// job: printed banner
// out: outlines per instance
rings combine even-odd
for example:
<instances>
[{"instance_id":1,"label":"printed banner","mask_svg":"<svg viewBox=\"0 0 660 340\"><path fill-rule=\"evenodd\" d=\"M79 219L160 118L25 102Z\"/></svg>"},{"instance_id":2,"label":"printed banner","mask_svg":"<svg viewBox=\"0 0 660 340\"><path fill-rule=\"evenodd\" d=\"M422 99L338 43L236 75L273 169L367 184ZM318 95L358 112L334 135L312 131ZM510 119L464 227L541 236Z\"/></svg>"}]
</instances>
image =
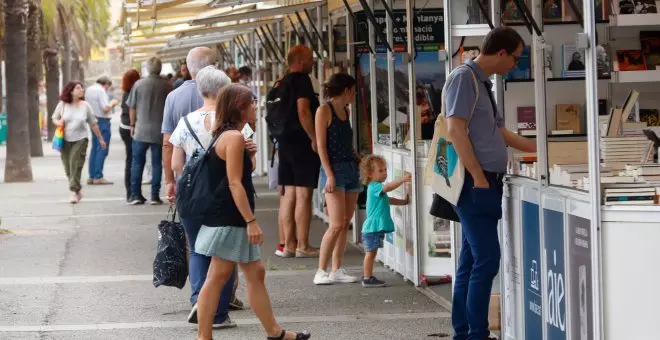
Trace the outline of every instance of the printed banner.
<instances>
[{"instance_id":1,"label":"printed banner","mask_svg":"<svg viewBox=\"0 0 660 340\"><path fill-rule=\"evenodd\" d=\"M593 340L592 321L593 312L592 305L591 255L590 244L591 246L591 237L590 220L577 216L568 214L569 240L569 249L570 257L569 266L570 284L569 291L571 323L571 339L578 340Z\"/></svg>"},{"instance_id":2,"label":"printed banner","mask_svg":"<svg viewBox=\"0 0 660 340\"><path fill-rule=\"evenodd\" d=\"M564 213L548 209L543 209L544 225L544 253L546 262L547 274L544 281L547 282L546 299L547 304L546 311L546 318L547 340L566 340L566 304L565 267L564 244Z\"/></svg>"},{"instance_id":3,"label":"printed banner","mask_svg":"<svg viewBox=\"0 0 660 340\"><path fill-rule=\"evenodd\" d=\"M419 11L415 17L414 26L415 42L418 51L428 51L437 50L440 46L444 45L444 13L443 9L425 9ZM400 52L405 51L407 42L406 24L407 26L405 10L393 10L395 25L393 29L393 36L395 50ZM356 13L356 43L368 44L369 40L368 19L367 14L363 11ZM383 37L387 37L386 12L382 10L376 10L374 15L378 24L382 32ZM383 51L385 48L383 43L378 40L378 35L376 35L376 42L377 50ZM368 47L357 45L357 52L362 53L368 51Z\"/></svg>"}]
</instances>

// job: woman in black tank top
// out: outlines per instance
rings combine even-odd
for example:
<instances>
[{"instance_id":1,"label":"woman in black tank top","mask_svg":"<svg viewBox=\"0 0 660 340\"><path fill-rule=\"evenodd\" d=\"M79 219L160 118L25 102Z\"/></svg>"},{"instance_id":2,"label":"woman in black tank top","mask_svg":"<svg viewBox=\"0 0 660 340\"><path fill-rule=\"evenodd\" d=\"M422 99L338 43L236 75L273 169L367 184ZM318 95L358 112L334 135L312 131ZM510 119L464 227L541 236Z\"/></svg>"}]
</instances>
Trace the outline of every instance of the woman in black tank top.
<instances>
[{"instance_id":1,"label":"woman in black tank top","mask_svg":"<svg viewBox=\"0 0 660 340\"><path fill-rule=\"evenodd\" d=\"M342 267L345 247L349 224L353 216L358 195L364 189L359 179L359 158L353 146L353 135L347 107L355 98L355 88L356 80L350 75L343 73L333 74L325 86L325 95L328 101L318 109L315 119L315 126L318 151L322 163L321 176L321 184L325 189L326 200L330 220L329 227L323 238L319 255L319 266L313 282L318 285L337 283L349 283L356 282L357 278L347 274ZM327 271L331 253L332 255L332 271Z\"/></svg>"},{"instance_id":2,"label":"woman in black tank top","mask_svg":"<svg viewBox=\"0 0 660 340\"><path fill-rule=\"evenodd\" d=\"M298 333L285 331L275 321L265 283L265 268L260 259L260 246L263 242L263 234L254 214L255 200L251 173L255 166L256 145L245 140L241 131L245 125L256 120L256 107L251 90L244 85L233 84L224 88L219 95L214 126L214 140L217 139L207 162L212 177L209 182L214 194L210 208L204 217L204 223L198 234L195 245L195 252L212 257L211 264L205 281L198 298L197 308L198 322L198 340L211 340L213 322L221 291L233 272L234 267L237 263L243 272L248 283L248 296L252 309L260 320L267 333L268 339L279 340L307 340L311 335L307 332Z\"/></svg>"}]
</instances>

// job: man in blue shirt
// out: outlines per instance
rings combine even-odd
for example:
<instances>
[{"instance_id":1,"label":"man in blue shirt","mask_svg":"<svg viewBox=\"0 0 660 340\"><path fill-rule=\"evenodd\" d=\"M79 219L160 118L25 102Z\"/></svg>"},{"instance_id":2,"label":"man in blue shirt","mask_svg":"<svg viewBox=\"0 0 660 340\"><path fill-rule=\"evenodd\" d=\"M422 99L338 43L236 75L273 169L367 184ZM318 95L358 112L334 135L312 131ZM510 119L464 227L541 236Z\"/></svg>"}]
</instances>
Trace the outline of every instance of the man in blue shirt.
<instances>
[{"instance_id":1,"label":"man in blue shirt","mask_svg":"<svg viewBox=\"0 0 660 340\"><path fill-rule=\"evenodd\" d=\"M107 91L111 85L110 79L105 76L100 76L95 83L86 90L85 97L86 101L92 106L94 113L97 117L99 129L105 141L110 145L111 135L111 125L110 121L113 113L112 110L117 103L116 99L110 100ZM102 148L96 135L92 134L92 145L89 160L89 174L88 185L101 185L112 184L112 182L106 180L103 173L104 163L110 148Z\"/></svg>"},{"instance_id":2,"label":"man in blue shirt","mask_svg":"<svg viewBox=\"0 0 660 340\"><path fill-rule=\"evenodd\" d=\"M190 50L186 59L186 65L192 79L186 81L168 95L165 102L164 115L161 131L163 135L163 156L166 184L166 196L170 204L175 204L175 197L176 181L171 164L173 149L170 138L181 118L202 107L204 103L202 96L197 87L196 78L198 72L207 66L215 64L216 60L215 52L206 47L198 47ZM203 285L211 262L211 258L194 252L194 246L198 232L201 227L201 218L180 219L186 231L191 252L189 260L189 273L192 291L191 298L192 309L187 320L192 323L197 323L197 308L196 304L199 293ZM214 322L214 328L227 328L236 327L227 313L230 307L237 309L242 308L243 303L234 296L236 284L236 269L221 294Z\"/></svg>"},{"instance_id":3,"label":"man in blue shirt","mask_svg":"<svg viewBox=\"0 0 660 340\"><path fill-rule=\"evenodd\" d=\"M536 152L536 141L519 136L505 128L503 113L498 111L492 93L492 84L489 77L495 74L504 75L518 64L524 45L523 38L511 27L499 27L490 31L484 40L480 56L455 69L448 77L444 88L449 137L466 169L464 185L455 209L461 221L462 233L462 247L454 284L452 314L455 340L484 340L489 338L488 321L488 310L493 280L498 273L500 262L500 250L497 227L502 214L503 177L506 171L508 159L507 146L527 152Z\"/></svg>"}]
</instances>

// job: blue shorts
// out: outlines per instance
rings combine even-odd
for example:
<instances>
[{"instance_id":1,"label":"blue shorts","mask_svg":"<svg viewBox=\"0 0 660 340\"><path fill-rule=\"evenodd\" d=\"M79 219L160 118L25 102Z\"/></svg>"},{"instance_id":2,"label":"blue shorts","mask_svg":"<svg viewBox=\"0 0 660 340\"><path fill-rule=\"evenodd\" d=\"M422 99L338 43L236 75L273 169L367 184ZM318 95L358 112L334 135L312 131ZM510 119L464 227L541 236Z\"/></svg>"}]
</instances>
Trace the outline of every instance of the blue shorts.
<instances>
[{"instance_id":1,"label":"blue shorts","mask_svg":"<svg viewBox=\"0 0 660 340\"><path fill-rule=\"evenodd\" d=\"M363 243L365 252L377 252L379 248L383 248L383 244L385 233L383 232L371 232L369 233L362 233L362 239Z\"/></svg>"},{"instance_id":2,"label":"blue shorts","mask_svg":"<svg viewBox=\"0 0 660 340\"><path fill-rule=\"evenodd\" d=\"M336 190L338 191L358 193L363 191L363 184L360 182L358 165L354 162L342 162L338 163L332 164L336 185ZM320 176L321 182L321 188L325 188L327 177L323 168L321 168Z\"/></svg>"}]
</instances>

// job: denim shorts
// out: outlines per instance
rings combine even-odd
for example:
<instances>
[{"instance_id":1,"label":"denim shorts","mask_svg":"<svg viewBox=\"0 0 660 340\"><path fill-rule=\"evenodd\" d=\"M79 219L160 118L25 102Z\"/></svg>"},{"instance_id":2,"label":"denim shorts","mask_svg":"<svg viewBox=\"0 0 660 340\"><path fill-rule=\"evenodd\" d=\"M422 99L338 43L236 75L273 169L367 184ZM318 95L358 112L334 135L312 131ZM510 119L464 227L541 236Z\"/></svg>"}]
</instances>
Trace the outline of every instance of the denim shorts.
<instances>
[{"instance_id":1,"label":"denim shorts","mask_svg":"<svg viewBox=\"0 0 660 340\"><path fill-rule=\"evenodd\" d=\"M363 186L360 181L358 165L354 162L342 162L338 163L332 164L336 185L336 190L340 191L358 193L363 191ZM321 188L325 187L327 179L327 176L323 168L321 168L320 176L321 182Z\"/></svg>"},{"instance_id":2,"label":"denim shorts","mask_svg":"<svg viewBox=\"0 0 660 340\"><path fill-rule=\"evenodd\" d=\"M383 244L385 233L381 232L371 232L369 233L362 233L362 239L363 243L365 252L376 252L378 249L383 248Z\"/></svg>"}]
</instances>

